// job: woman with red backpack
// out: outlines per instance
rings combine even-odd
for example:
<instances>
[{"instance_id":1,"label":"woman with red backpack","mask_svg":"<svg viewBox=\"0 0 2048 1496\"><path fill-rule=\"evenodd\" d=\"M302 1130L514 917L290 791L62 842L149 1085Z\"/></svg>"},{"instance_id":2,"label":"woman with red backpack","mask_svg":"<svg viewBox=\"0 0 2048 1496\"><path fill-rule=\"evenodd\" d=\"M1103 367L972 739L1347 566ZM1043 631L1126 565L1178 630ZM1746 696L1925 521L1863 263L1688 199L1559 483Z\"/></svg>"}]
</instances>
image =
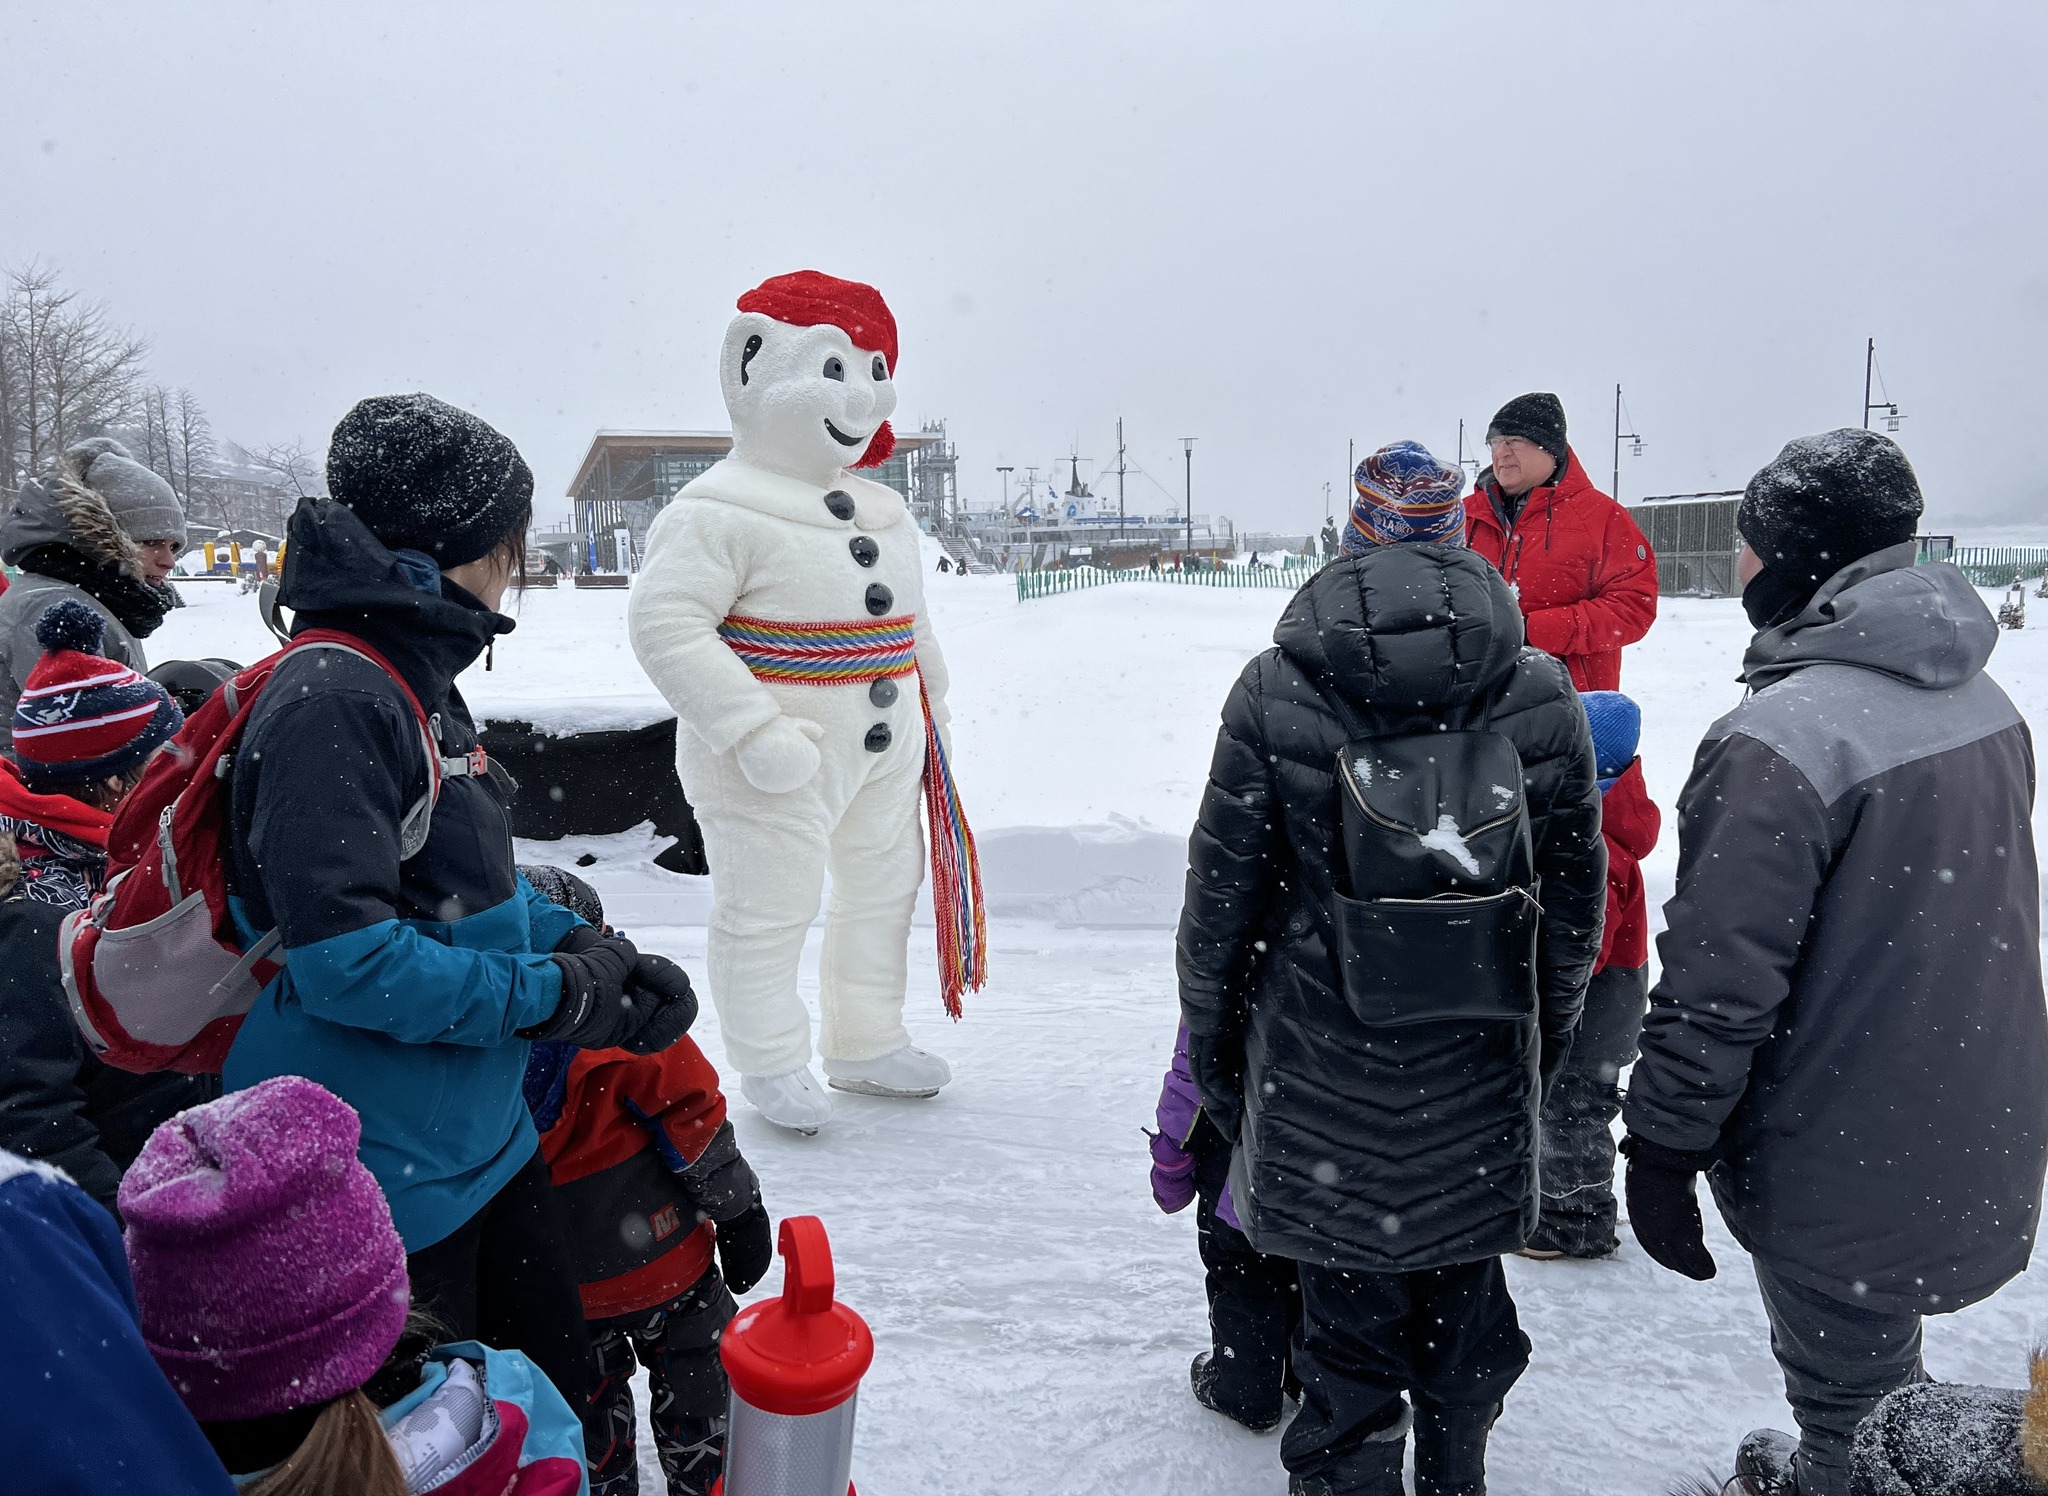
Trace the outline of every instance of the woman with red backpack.
<instances>
[{"instance_id":1,"label":"woman with red backpack","mask_svg":"<svg viewBox=\"0 0 2048 1496\"><path fill-rule=\"evenodd\" d=\"M515 625L497 609L523 562L532 475L511 442L478 418L422 394L365 399L336 427L326 467L333 499L303 501L292 519L280 597L296 631L339 631L352 647L294 650L278 664L251 710L232 763L230 902L246 949L275 930L282 968L250 1008L223 1066L229 1092L289 1073L309 1077L348 1102L361 1117L361 1157L385 1193L406 1251L414 1300L455 1333L526 1353L581 1408L592 1366L575 1276L521 1087L531 1039L656 1052L681 1034L696 1010L681 970L541 899L515 870L506 792L489 768L455 678Z\"/></svg>"}]
</instances>

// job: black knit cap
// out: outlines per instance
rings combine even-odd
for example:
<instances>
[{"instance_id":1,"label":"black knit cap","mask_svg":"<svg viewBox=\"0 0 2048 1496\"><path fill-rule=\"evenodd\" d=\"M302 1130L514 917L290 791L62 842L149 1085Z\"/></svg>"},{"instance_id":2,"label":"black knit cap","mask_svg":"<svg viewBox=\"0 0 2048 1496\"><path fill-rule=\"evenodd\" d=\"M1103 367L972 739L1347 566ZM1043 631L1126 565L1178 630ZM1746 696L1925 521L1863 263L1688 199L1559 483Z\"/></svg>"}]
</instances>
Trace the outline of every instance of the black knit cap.
<instances>
[{"instance_id":1,"label":"black knit cap","mask_svg":"<svg viewBox=\"0 0 2048 1496\"><path fill-rule=\"evenodd\" d=\"M444 568L473 562L492 552L531 513L533 475L511 441L479 417L425 394L373 396L356 404L334 429L327 460L327 480L332 497L352 510L387 548L423 551Z\"/></svg>"},{"instance_id":2,"label":"black knit cap","mask_svg":"<svg viewBox=\"0 0 2048 1496\"><path fill-rule=\"evenodd\" d=\"M1924 506L1918 481L1902 449L1883 435L1856 428L1847 428L1794 440L1748 482L1736 516L1737 530L1770 569L1816 586L1861 557L1913 538Z\"/></svg>"},{"instance_id":3,"label":"black knit cap","mask_svg":"<svg viewBox=\"0 0 2048 1496\"><path fill-rule=\"evenodd\" d=\"M1518 396L1506 403L1495 415L1489 425L1486 436L1489 441L1496 437L1521 437L1534 443L1554 458L1562 469L1568 458L1565 412L1559 398L1553 393L1535 392Z\"/></svg>"}]
</instances>

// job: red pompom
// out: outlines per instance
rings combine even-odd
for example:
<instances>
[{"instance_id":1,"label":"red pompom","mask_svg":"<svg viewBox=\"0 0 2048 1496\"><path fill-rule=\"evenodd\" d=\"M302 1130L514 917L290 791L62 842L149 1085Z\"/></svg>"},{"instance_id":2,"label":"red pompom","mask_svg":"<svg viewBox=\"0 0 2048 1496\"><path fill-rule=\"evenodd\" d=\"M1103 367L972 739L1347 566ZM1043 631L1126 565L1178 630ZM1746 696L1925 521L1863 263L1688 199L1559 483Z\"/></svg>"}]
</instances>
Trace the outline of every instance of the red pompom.
<instances>
[{"instance_id":1,"label":"red pompom","mask_svg":"<svg viewBox=\"0 0 2048 1496\"><path fill-rule=\"evenodd\" d=\"M895 377L898 355L896 322L879 292L870 286L829 276L810 269L772 277L738 299L738 311L755 312L794 326L835 325L845 332L856 348L885 355L890 379Z\"/></svg>"},{"instance_id":2,"label":"red pompom","mask_svg":"<svg viewBox=\"0 0 2048 1496\"><path fill-rule=\"evenodd\" d=\"M877 467L888 460L895 448L895 439L889 422L884 421L876 431L861 459L851 466L856 469Z\"/></svg>"}]
</instances>

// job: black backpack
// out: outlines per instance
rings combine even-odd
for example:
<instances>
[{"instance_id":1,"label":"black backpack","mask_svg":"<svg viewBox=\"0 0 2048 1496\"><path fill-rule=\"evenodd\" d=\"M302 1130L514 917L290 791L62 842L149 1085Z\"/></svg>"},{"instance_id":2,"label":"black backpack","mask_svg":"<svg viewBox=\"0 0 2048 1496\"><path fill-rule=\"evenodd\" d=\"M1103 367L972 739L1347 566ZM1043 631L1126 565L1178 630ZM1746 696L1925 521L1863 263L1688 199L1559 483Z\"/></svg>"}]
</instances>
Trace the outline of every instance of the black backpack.
<instances>
[{"instance_id":1,"label":"black backpack","mask_svg":"<svg viewBox=\"0 0 2048 1496\"><path fill-rule=\"evenodd\" d=\"M1533 1020L1538 1010L1536 951L1541 911L1520 755L1506 736L1482 729L1350 740L1338 752L1342 855L1333 914L1343 992L1356 1018L1372 1027L1451 1020Z\"/></svg>"}]
</instances>

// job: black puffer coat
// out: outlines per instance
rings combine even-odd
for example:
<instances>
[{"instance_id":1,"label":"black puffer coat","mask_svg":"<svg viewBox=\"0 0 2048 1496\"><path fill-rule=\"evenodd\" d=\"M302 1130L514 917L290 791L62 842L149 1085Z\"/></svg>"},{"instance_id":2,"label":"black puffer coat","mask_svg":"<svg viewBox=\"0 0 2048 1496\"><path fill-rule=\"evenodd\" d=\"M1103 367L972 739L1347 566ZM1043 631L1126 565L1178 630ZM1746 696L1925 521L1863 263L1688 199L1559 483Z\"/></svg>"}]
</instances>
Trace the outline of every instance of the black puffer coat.
<instances>
[{"instance_id":1,"label":"black puffer coat","mask_svg":"<svg viewBox=\"0 0 2048 1496\"><path fill-rule=\"evenodd\" d=\"M1197 825L1177 948L1181 1003L1191 1033L1242 1048L1244 1121L1231 1179L1237 1212L1258 1249L1348 1270L1401 1271L1473 1261L1520 1247L1535 1223L1539 1055L1548 1074L1567 1050L1599 944L1606 877L1593 753L1585 713L1559 661L1525 645L1515 598L1492 566L1465 548L1411 544L1336 561L1311 579L1283 613L1272 648L1249 664L1229 698ZM1521 754L1542 902L1538 1022L1446 1022L1366 1030L1345 1005L1332 954L1332 868L1340 826L1334 756L1353 737L1484 727L1505 734ZM1341 695L1354 724L1347 728L1329 700Z\"/></svg>"}]
</instances>

